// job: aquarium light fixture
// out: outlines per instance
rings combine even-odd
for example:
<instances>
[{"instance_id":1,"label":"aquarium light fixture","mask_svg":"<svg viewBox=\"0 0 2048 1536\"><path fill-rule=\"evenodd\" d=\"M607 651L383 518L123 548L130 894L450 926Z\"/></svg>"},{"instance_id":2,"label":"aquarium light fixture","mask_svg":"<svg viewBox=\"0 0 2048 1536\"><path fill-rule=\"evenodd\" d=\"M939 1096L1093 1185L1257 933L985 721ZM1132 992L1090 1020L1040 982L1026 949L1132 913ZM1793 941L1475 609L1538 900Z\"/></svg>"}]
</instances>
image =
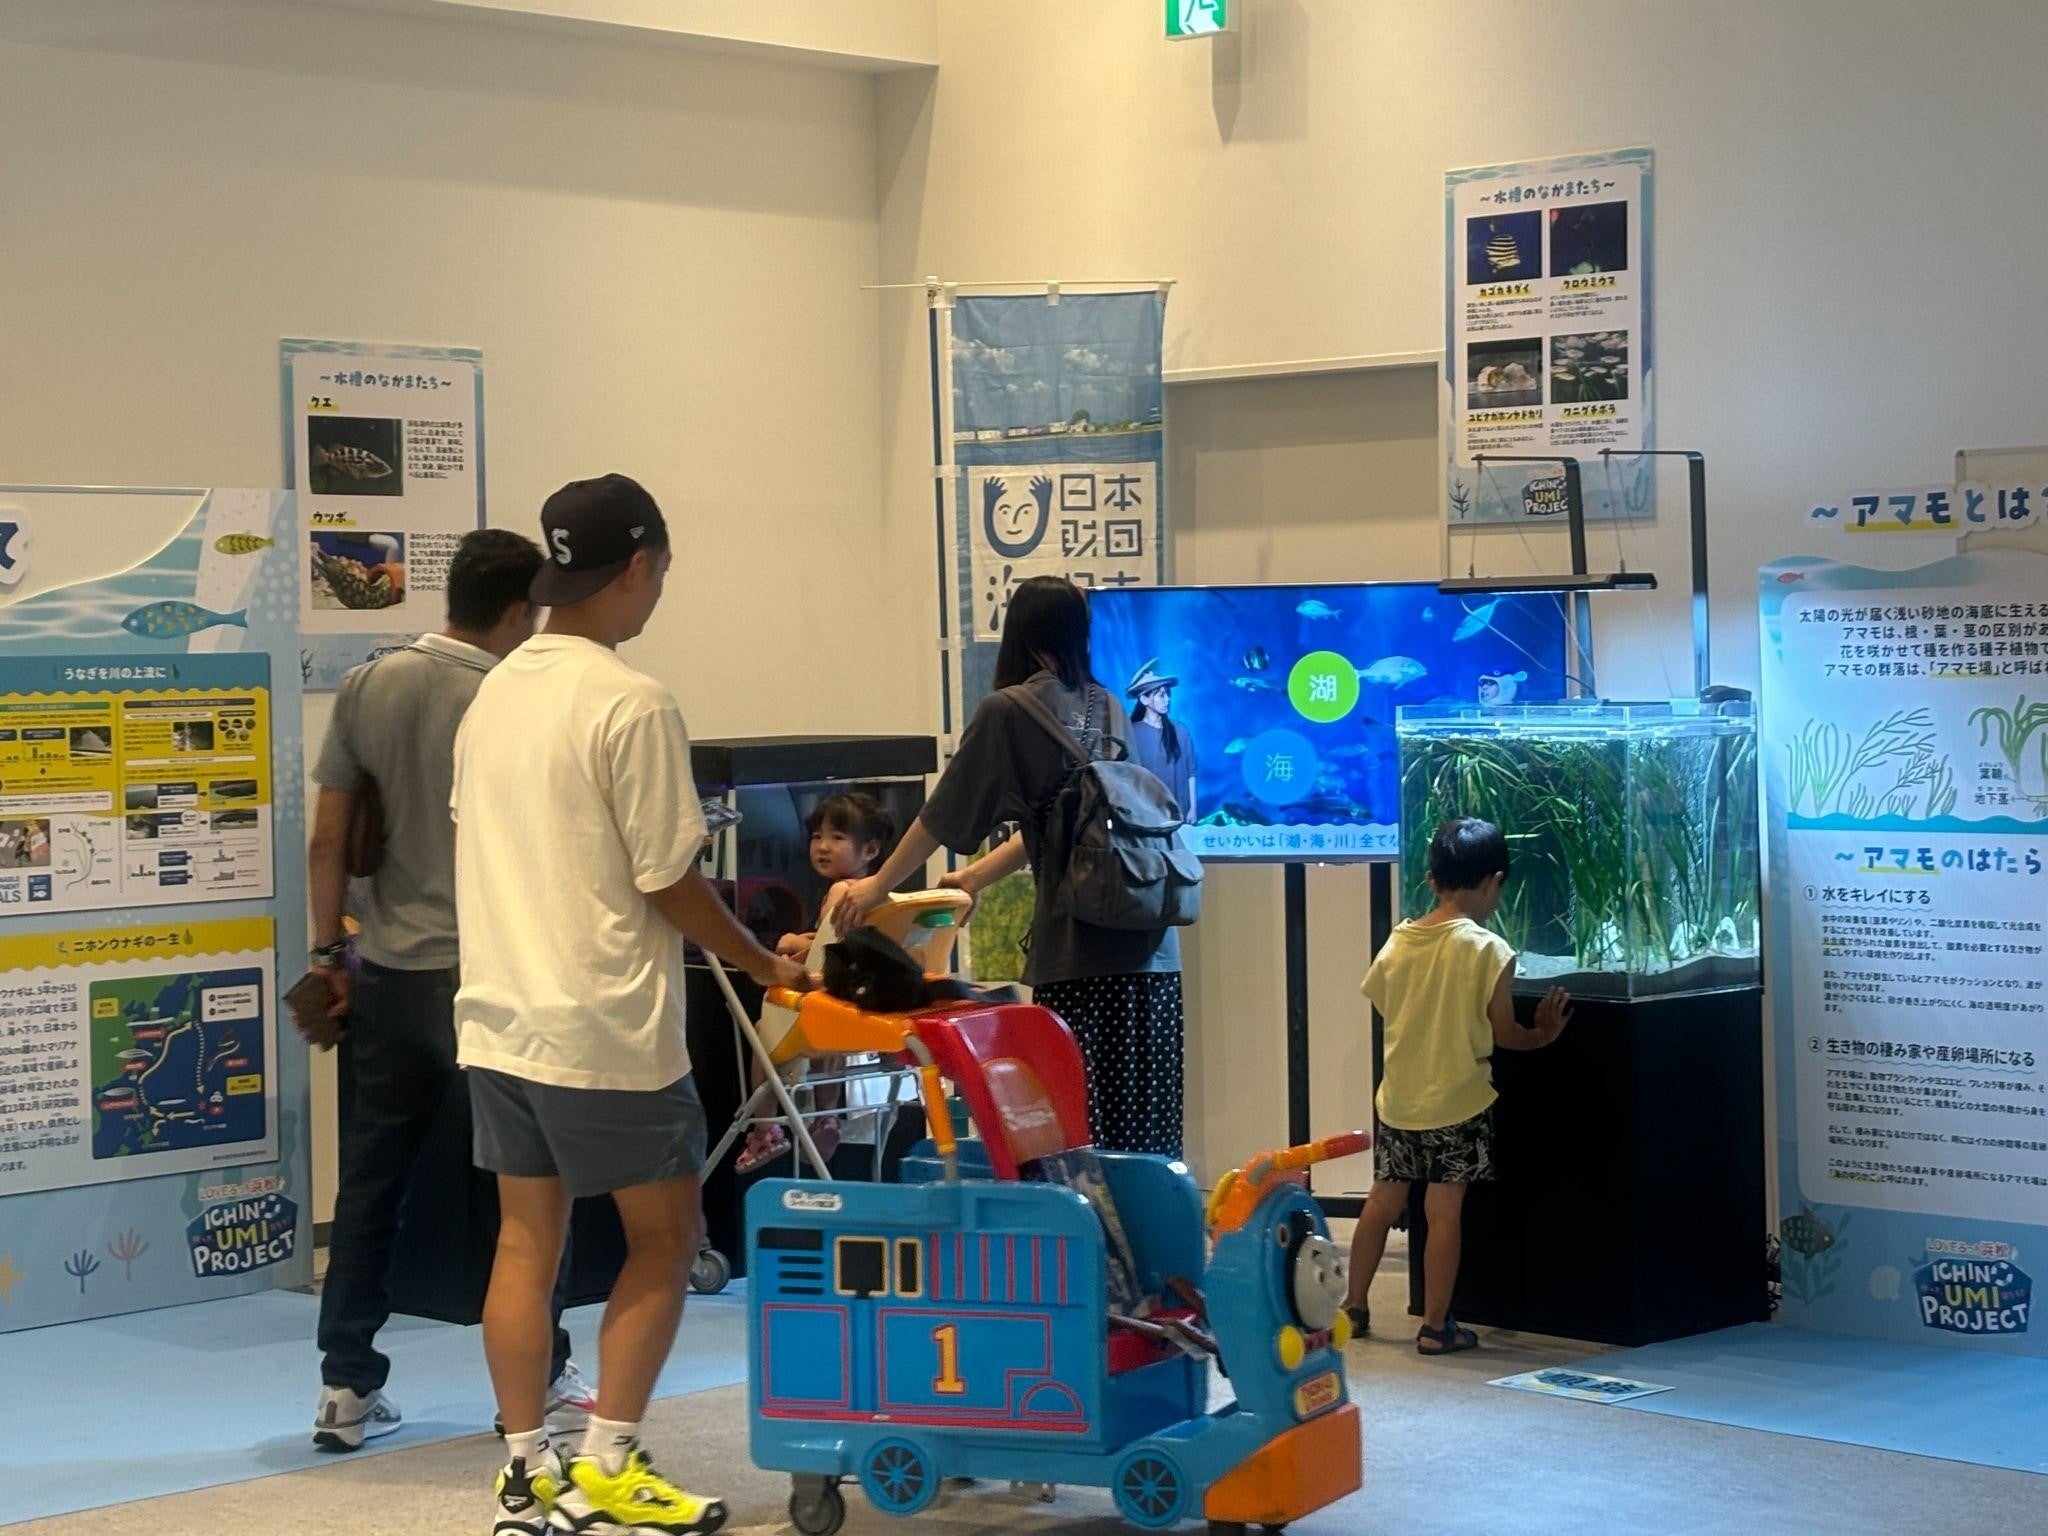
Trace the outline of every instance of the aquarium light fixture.
<instances>
[{"instance_id":1,"label":"aquarium light fixture","mask_svg":"<svg viewBox=\"0 0 2048 1536\"><path fill-rule=\"evenodd\" d=\"M1492 591L1512 593L1553 592L1564 594L1625 589L1656 589L1654 573L1625 571L1589 573L1580 467L1576 457L1538 457L1483 454L1474 456L1474 466L1482 469L1490 463L1551 464L1559 466L1564 484L1571 553L1571 571L1566 574L1550 574L1524 577L1450 578L1439 583L1439 590L1449 593Z\"/></svg>"},{"instance_id":2,"label":"aquarium light fixture","mask_svg":"<svg viewBox=\"0 0 2048 1536\"><path fill-rule=\"evenodd\" d=\"M1579 573L1508 577L1478 577L1445 579L1437 583L1438 590L1448 594L1488 592L1510 594L1545 593L1565 594L1630 589L1655 590L1658 584L1654 573L1643 571L1623 571L1606 573Z\"/></svg>"}]
</instances>

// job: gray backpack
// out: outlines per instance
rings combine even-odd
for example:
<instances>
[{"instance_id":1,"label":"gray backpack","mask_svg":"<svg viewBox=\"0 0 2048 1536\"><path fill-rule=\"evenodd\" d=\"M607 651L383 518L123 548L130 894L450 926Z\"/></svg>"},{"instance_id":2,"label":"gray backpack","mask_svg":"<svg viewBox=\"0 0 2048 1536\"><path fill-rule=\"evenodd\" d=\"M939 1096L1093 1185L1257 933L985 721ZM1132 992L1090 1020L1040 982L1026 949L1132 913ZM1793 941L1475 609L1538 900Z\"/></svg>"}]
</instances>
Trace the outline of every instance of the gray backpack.
<instances>
[{"instance_id":1,"label":"gray backpack","mask_svg":"<svg viewBox=\"0 0 2048 1536\"><path fill-rule=\"evenodd\" d=\"M1163 781L1135 761L1096 759L1031 688L1024 686L1005 690L1018 707L1053 738L1076 765L1043 814L1038 880L1050 890L1050 909L1083 923L1114 930L1154 931L1193 924L1200 915L1203 866L1180 838L1183 815Z\"/></svg>"}]
</instances>

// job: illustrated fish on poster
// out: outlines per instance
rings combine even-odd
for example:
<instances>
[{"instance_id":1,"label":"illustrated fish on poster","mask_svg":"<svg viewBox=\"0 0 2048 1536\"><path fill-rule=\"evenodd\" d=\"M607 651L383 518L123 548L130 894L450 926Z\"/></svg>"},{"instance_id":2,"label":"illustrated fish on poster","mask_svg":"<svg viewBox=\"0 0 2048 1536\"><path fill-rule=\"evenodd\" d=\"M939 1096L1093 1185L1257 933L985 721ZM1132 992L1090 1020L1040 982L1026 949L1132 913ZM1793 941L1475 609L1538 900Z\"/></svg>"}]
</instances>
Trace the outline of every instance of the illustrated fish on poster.
<instances>
[{"instance_id":1,"label":"illustrated fish on poster","mask_svg":"<svg viewBox=\"0 0 2048 1536\"><path fill-rule=\"evenodd\" d=\"M1246 672L1257 672L1270 668L1270 655L1263 647L1254 646L1245 652L1242 661Z\"/></svg>"},{"instance_id":2,"label":"illustrated fish on poster","mask_svg":"<svg viewBox=\"0 0 2048 1536\"><path fill-rule=\"evenodd\" d=\"M275 539L246 533L231 533L223 535L215 541L214 547L217 552L231 556L243 556L274 547Z\"/></svg>"},{"instance_id":3,"label":"illustrated fish on poster","mask_svg":"<svg viewBox=\"0 0 2048 1536\"><path fill-rule=\"evenodd\" d=\"M311 461L315 468L325 467L359 481L379 479L390 476L394 468L375 453L349 445L342 444L330 446L317 445L312 448Z\"/></svg>"},{"instance_id":4,"label":"illustrated fish on poster","mask_svg":"<svg viewBox=\"0 0 2048 1536\"><path fill-rule=\"evenodd\" d=\"M1244 691L1255 691L1276 692L1280 691L1280 685L1266 679L1247 676L1241 676L1232 680L1232 685Z\"/></svg>"},{"instance_id":5,"label":"illustrated fish on poster","mask_svg":"<svg viewBox=\"0 0 2048 1536\"><path fill-rule=\"evenodd\" d=\"M246 609L229 614L221 614L183 600L166 600L149 604L131 611L121 622L121 627L133 635L153 639L176 639L216 626L247 627Z\"/></svg>"},{"instance_id":6,"label":"illustrated fish on poster","mask_svg":"<svg viewBox=\"0 0 2048 1536\"><path fill-rule=\"evenodd\" d=\"M1296 611L1301 617L1314 621L1324 621L1335 620L1341 616L1341 610L1332 608L1318 600L1309 599L1298 605Z\"/></svg>"},{"instance_id":7,"label":"illustrated fish on poster","mask_svg":"<svg viewBox=\"0 0 2048 1536\"><path fill-rule=\"evenodd\" d=\"M1780 1225L1781 1235L1786 1246L1796 1253L1810 1258L1833 1247L1837 1234L1808 1207L1802 1207L1801 1212L1785 1218Z\"/></svg>"}]
</instances>

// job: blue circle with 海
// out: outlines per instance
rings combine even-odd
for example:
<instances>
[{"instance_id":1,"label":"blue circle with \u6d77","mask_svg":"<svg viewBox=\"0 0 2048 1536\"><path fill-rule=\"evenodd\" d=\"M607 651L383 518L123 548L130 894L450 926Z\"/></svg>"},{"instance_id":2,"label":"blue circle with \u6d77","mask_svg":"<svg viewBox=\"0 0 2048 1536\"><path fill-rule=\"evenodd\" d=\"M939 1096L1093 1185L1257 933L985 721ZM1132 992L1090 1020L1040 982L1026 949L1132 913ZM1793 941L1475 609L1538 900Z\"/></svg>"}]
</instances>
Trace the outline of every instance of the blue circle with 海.
<instances>
[{"instance_id":1,"label":"blue circle with \u6d77","mask_svg":"<svg viewBox=\"0 0 2048 1536\"><path fill-rule=\"evenodd\" d=\"M1292 730L1276 729L1259 734L1247 744L1241 758L1241 773L1247 790L1259 801L1275 806L1293 805L1313 792L1320 764L1315 749L1307 739Z\"/></svg>"}]
</instances>

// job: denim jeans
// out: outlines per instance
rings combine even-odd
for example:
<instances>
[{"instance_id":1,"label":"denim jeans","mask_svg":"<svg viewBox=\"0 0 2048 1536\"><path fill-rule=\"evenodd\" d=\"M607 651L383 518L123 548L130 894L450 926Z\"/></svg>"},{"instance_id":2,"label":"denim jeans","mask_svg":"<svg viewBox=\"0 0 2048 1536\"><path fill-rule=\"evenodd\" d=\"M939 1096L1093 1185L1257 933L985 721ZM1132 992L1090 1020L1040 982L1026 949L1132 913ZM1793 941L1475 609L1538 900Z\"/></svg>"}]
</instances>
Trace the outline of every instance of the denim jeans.
<instances>
[{"instance_id":1,"label":"denim jeans","mask_svg":"<svg viewBox=\"0 0 2048 1536\"><path fill-rule=\"evenodd\" d=\"M347 1035L341 1045L339 1179L318 1330L325 1384L367 1394L385 1386L391 1362L375 1348L375 1337L390 1316L390 1266L408 1192L428 1132L458 1078L452 1004L460 977L455 970L397 971L365 963L353 981ZM559 1373L569 1356L569 1337L559 1323L569 1269L566 1252L554 1299L555 1340L552 1376Z\"/></svg>"}]
</instances>

